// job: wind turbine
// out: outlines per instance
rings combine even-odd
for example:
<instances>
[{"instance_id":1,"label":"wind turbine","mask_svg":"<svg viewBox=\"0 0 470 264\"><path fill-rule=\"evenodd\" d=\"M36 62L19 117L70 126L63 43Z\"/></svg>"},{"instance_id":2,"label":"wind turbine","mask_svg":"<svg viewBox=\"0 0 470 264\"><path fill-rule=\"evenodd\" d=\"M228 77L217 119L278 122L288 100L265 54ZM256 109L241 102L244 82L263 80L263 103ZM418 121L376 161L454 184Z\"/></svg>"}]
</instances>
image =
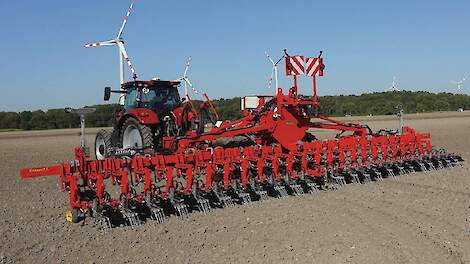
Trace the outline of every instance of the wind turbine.
<instances>
[{"instance_id":1,"label":"wind turbine","mask_svg":"<svg viewBox=\"0 0 470 264\"><path fill-rule=\"evenodd\" d=\"M285 57L283 56L275 63L267 52L265 50L265 55L266 55L268 59L271 63L273 67L272 68L271 75L268 82L268 89L271 89L273 78L275 79L275 94L277 93L278 85L278 69L277 69L279 62Z\"/></svg>"},{"instance_id":2,"label":"wind turbine","mask_svg":"<svg viewBox=\"0 0 470 264\"><path fill-rule=\"evenodd\" d=\"M185 69L181 78L177 79L177 81L183 81L184 83L185 95L186 101L188 98L188 86L192 89L194 93L198 94L198 93L197 89L193 86L192 82L189 80L188 73L190 66L191 60L192 60L191 56L187 58L189 59L188 60L186 64Z\"/></svg>"},{"instance_id":3,"label":"wind turbine","mask_svg":"<svg viewBox=\"0 0 470 264\"><path fill-rule=\"evenodd\" d=\"M460 91L461 91L461 90L463 83L463 82L467 79L463 78L459 81L451 81L451 84L453 84L457 86L457 90Z\"/></svg>"},{"instance_id":4,"label":"wind turbine","mask_svg":"<svg viewBox=\"0 0 470 264\"><path fill-rule=\"evenodd\" d=\"M275 86L277 90L278 85L277 68L277 66L272 59L269 54L265 51L265 55L266 55L268 59L271 63L273 67L272 68L270 77L268 83L268 89L271 89L273 78L274 76L275 80Z\"/></svg>"},{"instance_id":5,"label":"wind turbine","mask_svg":"<svg viewBox=\"0 0 470 264\"><path fill-rule=\"evenodd\" d=\"M400 90L396 84L396 78L397 77L393 76L392 86L387 90L392 91L400 91Z\"/></svg>"},{"instance_id":6,"label":"wind turbine","mask_svg":"<svg viewBox=\"0 0 470 264\"><path fill-rule=\"evenodd\" d=\"M133 78L136 79L137 75L133 65L129 58L124 46L124 40L122 39L122 35L126 24L127 24L128 19L132 12L134 4L135 4L135 0L132 0L121 26L115 39L110 40L106 41L91 43L85 45L85 48L90 48L95 47L116 45L118 47L119 57L119 70L120 86L121 91L122 89L122 85L124 82L125 77L124 76L124 61L126 62L130 69ZM119 103L122 105L124 104L125 94L120 95Z\"/></svg>"}]
</instances>

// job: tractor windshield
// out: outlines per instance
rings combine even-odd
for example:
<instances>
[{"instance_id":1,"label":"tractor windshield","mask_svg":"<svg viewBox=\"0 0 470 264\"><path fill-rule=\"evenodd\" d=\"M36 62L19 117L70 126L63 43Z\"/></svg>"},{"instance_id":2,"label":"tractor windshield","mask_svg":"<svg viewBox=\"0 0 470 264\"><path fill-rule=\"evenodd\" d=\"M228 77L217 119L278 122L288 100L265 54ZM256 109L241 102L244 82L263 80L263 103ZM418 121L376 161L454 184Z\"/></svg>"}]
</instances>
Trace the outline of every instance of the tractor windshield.
<instances>
[{"instance_id":1,"label":"tractor windshield","mask_svg":"<svg viewBox=\"0 0 470 264\"><path fill-rule=\"evenodd\" d=\"M171 110L175 108L180 105L180 98L177 89L173 87L152 87L146 90L144 89L141 96L141 100L143 107L148 108L152 108L158 111Z\"/></svg>"},{"instance_id":2,"label":"tractor windshield","mask_svg":"<svg viewBox=\"0 0 470 264\"><path fill-rule=\"evenodd\" d=\"M160 86L132 87L128 88L127 91L125 103L125 109L142 108L146 108L155 110L159 112L170 110L172 110L177 107L181 104L181 100L178 92L176 87L172 86Z\"/></svg>"}]
</instances>

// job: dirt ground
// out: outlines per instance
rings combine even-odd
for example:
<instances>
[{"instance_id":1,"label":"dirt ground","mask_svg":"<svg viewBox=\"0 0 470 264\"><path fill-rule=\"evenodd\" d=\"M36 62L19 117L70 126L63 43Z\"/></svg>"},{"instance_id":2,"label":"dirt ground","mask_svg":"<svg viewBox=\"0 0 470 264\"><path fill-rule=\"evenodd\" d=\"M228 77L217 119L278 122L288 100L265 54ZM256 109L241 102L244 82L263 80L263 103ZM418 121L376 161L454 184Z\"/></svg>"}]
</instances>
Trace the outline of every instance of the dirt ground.
<instances>
[{"instance_id":1,"label":"dirt ground","mask_svg":"<svg viewBox=\"0 0 470 264\"><path fill-rule=\"evenodd\" d=\"M20 167L52 164L70 159L72 149L78 142L78 130L58 130L33 132L0 132L0 263L49 263L64 262L87 263L332 263L470 263L470 166L468 161L464 167L404 176L396 180L390 179L365 185L349 185L339 190L253 203L249 205L226 209L218 209L206 215L194 213L187 219L181 220L171 216L163 225L149 222L135 230L125 227L116 228L107 234L101 234L89 220L83 224L68 224L64 218L68 195L59 191L57 178L53 177L30 180L20 180L18 173ZM406 116L406 124L424 132L431 132L434 144L462 154L466 159L470 158L470 113L436 113ZM398 122L392 117L364 117L359 119L375 128L394 127ZM88 142L93 143L93 135L89 135ZM358 118L345 118L351 121Z\"/></svg>"}]
</instances>

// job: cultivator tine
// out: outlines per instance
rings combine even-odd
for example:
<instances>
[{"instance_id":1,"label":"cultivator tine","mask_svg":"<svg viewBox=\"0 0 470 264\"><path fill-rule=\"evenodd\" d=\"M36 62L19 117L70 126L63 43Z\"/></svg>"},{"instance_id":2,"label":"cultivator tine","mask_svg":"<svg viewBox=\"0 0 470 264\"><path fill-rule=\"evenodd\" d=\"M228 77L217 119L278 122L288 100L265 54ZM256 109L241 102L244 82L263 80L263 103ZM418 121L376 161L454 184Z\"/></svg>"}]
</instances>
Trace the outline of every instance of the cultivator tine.
<instances>
[{"instance_id":1,"label":"cultivator tine","mask_svg":"<svg viewBox=\"0 0 470 264\"><path fill-rule=\"evenodd\" d=\"M397 167L399 171L399 175L406 175L407 173L404 166L400 164L398 165L397 166Z\"/></svg>"},{"instance_id":2,"label":"cultivator tine","mask_svg":"<svg viewBox=\"0 0 470 264\"><path fill-rule=\"evenodd\" d=\"M176 211L178 216L182 218L182 219L187 218L189 217L188 206L186 204L182 203L176 203L175 202L174 207Z\"/></svg>"},{"instance_id":3,"label":"cultivator tine","mask_svg":"<svg viewBox=\"0 0 470 264\"><path fill-rule=\"evenodd\" d=\"M416 171L415 167L411 164L407 164L405 171L407 172L407 174L411 173L415 173Z\"/></svg>"},{"instance_id":4,"label":"cultivator tine","mask_svg":"<svg viewBox=\"0 0 470 264\"><path fill-rule=\"evenodd\" d=\"M344 177L342 176L330 176L333 181L333 184L337 185L334 187L339 188L343 186L346 185L346 181Z\"/></svg>"},{"instance_id":5,"label":"cultivator tine","mask_svg":"<svg viewBox=\"0 0 470 264\"><path fill-rule=\"evenodd\" d=\"M232 198L226 195L221 195L220 197L220 201L221 203L223 208L229 207L233 207L235 206Z\"/></svg>"},{"instance_id":6,"label":"cultivator tine","mask_svg":"<svg viewBox=\"0 0 470 264\"><path fill-rule=\"evenodd\" d=\"M302 188L300 184L291 184L290 186L292 190L294 195L298 196L299 195L304 194L303 188Z\"/></svg>"},{"instance_id":7,"label":"cultivator tine","mask_svg":"<svg viewBox=\"0 0 470 264\"><path fill-rule=\"evenodd\" d=\"M163 223L165 219L165 215L163 209L159 207L153 207L149 210L151 210L151 218L157 222L159 224Z\"/></svg>"},{"instance_id":8,"label":"cultivator tine","mask_svg":"<svg viewBox=\"0 0 470 264\"><path fill-rule=\"evenodd\" d=\"M387 176L394 178L396 178L396 175L392 168L386 168L387 174Z\"/></svg>"},{"instance_id":9,"label":"cultivator tine","mask_svg":"<svg viewBox=\"0 0 470 264\"><path fill-rule=\"evenodd\" d=\"M366 172L364 172L363 175L364 179L363 180L364 183L368 183L372 181L370 174Z\"/></svg>"},{"instance_id":10,"label":"cultivator tine","mask_svg":"<svg viewBox=\"0 0 470 264\"><path fill-rule=\"evenodd\" d=\"M374 180L377 181L383 181L382 173L378 172L377 171L374 175Z\"/></svg>"},{"instance_id":11,"label":"cultivator tine","mask_svg":"<svg viewBox=\"0 0 470 264\"><path fill-rule=\"evenodd\" d=\"M198 198L200 199L197 199L198 206L200 211L204 213L205 214L211 211L211 207L209 201L209 200L202 198Z\"/></svg>"},{"instance_id":12,"label":"cultivator tine","mask_svg":"<svg viewBox=\"0 0 470 264\"><path fill-rule=\"evenodd\" d=\"M436 170L435 166L434 165L431 161L427 161L426 163L428 164L430 170Z\"/></svg>"},{"instance_id":13,"label":"cultivator tine","mask_svg":"<svg viewBox=\"0 0 470 264\"><path fill-rule=\"evenodd\" d=\"M417 161L418 167L419 165L419 170L423 172L427 172L428 170L423 161Z\"/></svg>"},{"instance_id":14,"label":"cultivator tine","mask_svg":"<svg viewBox=\"0 0 470 264\"><path fill-rule=\"evenodd\" d=\"M238 196L241 202L241 204L245 204L253 202L252 201L250 194L245 192L240 192L239 191Z\"/></svg>"},{"instance_id":15,"label":"cultivator tine","mask_svg":"<svg viewBox=\"0 0 470 264\"><path fill-rule=\"evenodd\" d=\"M316 185L312 182L307 182L308 192L308 193L312 193L311 194L319 192L319 190Z\"/></svg>"},{"instance_id":16,"label":"cultivator tine","mask_svg":"<svg viewBox=\"0 0 470 264\"><path fill-rule=\"evenodd\" d=\"M268 198L268 196L267 191L261 190L260 191L256 191L256 193L259 197L259 200L267 200Z\"/></svg>"},{"instance_id":17,"label":"cultivator tine","mask_svg":"<svg viewBox=\"0 0 470 264\"><path fill-rule=\"evenodd\" d=\"M111 229L112 228L111 223L109 217L103 216L99 216L95 218L95 223L97 224L99 228L102 233L108 233Z\"/></svg>"},{"instance_id":18,"label":"cultivator tine","mask_svg":"<svg viewBox=\"0 0 470 264\"><path fill-rule=\"evenodd\" d=\"M351 178L352 183L357 184L361 184L361 182L357 173L353 172L351 172L350 175L352 179Z\"/></svg>"},{"instance_id":19,"label":"cultivator tine","mask_svg":"<svg viewBox=\"0 0 470 264\"><path fill-rule=\"evenodd\" d=\"M288 194L284 186L280 185L276 185L275 184L274 189L278 194L278 198L280 198L288 196Z\"/></svg>"},{"instance_id":20,"label":"cultivator tine","mask_svg":"<svg viewBox=\"0 0 470 264\"><path fill-rule=\"evenodd\" d=\"M127 211L122 212L125 222L133 229L138 226L141 225L141 222L137 213L131 211Z\"/></svg>"},{"instance_id":21,"label":"cultivator tine","mask_svg":"<svg viewBox=\"0 0 470 264\"><path fill-rule=\"evenodd\" d=\"M438 162L438 167L437 165L438 169L443 169L444 168L444 164L443 164L442 160L439 159Z\"/></svg>"}]
</instances>

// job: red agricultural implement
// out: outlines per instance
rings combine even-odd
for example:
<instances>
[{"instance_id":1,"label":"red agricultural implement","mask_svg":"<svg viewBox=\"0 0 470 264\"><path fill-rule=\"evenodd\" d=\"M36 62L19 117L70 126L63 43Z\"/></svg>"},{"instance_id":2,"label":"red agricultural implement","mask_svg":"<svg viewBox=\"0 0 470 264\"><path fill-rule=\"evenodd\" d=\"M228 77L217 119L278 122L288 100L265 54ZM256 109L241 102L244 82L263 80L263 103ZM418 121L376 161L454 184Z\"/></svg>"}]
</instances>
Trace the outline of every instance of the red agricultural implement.
<instances>
[{"instance_id":1,"label":"red agricultural implement","mask_svg":"<svg viewBox=\"0 0 470 264\"><path fill-rule=\"evenodd\" d=\"M188 95L185 100L180 99L177 89L179 82L154 80L126 82L118 93L125 94L126 104L115 114L113 132L98 132L95 144L95 160L88 158L84 146L75 149L75 158L70 162L49 167L27 168L20 170L21 177L29 178L53 175L59 176L62 190L68 192L71 210L67 217L71 222L78 222L87 215L94 217L104 231L123 222L133 227L150 218L160 222L172 213L185 218L191 211L198 210L206 213L217 207L221 208L274 197L312 193L341 186L350 183L361 184L418 171L425 171L454 166L462 161L461 157L439 150L433 150L429 134L418 133L410 127L404 127L402 131L384 130L375 133L366 125L336 121L319 114L319 102L316 95L316 78L323 75L324 66L321 56L310 58L291 56L285 52L286 74L293 77L293 86L285 92L279 87L276 95L247 97L242 99L244 117L234 121L220 121L217 112L209 99L197 108ZM313 78L313 97L306 97L298 94L297 77L303 74ZM327 140L318 140L314 134L321 130L330 130L339 132L335 138ZM111 90L107 88L104 96L109 98Z\"/></svg>"}]
</instances>

